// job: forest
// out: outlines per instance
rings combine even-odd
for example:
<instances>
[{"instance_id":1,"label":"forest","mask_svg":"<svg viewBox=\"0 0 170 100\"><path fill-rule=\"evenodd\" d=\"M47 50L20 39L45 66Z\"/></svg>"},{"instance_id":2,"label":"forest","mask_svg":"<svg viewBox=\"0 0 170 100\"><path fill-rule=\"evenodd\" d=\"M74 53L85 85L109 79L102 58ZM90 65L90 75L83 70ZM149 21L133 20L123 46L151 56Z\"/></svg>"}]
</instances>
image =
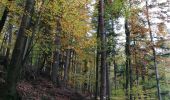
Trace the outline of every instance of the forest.
<instances>
[{"instance_id":1,"label":"forest","mask_svg":"<svg viewBox=\"0 0 170 100\"><path fill-rule=\"evenodd\" d=\"M170 0L0 0L0 100L170 100L170 27Z\"/></svg>"}]
</instances>

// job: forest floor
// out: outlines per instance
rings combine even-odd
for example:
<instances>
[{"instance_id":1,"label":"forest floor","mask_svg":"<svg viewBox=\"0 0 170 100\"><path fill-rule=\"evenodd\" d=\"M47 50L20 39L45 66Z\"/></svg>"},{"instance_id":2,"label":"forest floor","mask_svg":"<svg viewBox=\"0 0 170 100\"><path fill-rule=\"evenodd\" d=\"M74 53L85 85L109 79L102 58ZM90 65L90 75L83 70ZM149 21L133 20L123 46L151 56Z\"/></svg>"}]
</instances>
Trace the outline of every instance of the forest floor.
<instances>
[{"instance_id":1,"label":"forest floor","mask_svg":"<svg viewBox=\"0 0 170 100\"><path fill-rule=\"evenodd\" d=\"M20 100L91 100L90 98L90 94L86 93L83 94L77 91L76 91L68 86L67 87L67 88L63 86L58 87L52 83L52 81L48 78L50 77L42 76L41 75L35 79L31 79L27 80L26 79L22 80L17 83L17 90ZM1 66L0 67L0 100L4 100L2 99L1 99L4 95L3 89L4 90L5 88L5 79L4 81L5 72L2 71Z\"/></svg>"},{"instance_id":2,"label":"forest floor","mask_svg":"<svg viewBox=\"0 0 170 100\"><path fill-rule=\"evenodd\" d=\"M50 80L44 78L40 78L32 81L23 81L19 82L17 86L17 90L19 94L19 95L21 98L21 100L91 100L87 98L90 96L83 94L79 93L75 91L72 89L61 87L57 87L54 85L53 84Z\"/></svg>"}]
</instances>

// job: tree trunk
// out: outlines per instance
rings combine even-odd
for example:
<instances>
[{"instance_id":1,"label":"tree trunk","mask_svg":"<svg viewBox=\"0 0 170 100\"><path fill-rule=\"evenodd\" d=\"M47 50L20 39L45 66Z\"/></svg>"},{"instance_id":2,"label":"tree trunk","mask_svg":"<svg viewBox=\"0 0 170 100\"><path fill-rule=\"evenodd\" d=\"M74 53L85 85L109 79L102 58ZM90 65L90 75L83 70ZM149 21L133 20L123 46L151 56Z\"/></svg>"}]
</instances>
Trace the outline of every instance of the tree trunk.
<instances>
[{"instance_id":1,"label":"tree trunk","mask_svg":"<svg viewBox=\"0 0 170 100\"><path fill-rule=\"evenodd\" d=\"M97 50L96 61L96 74L95 87L95 100L97 100L99 95L99 54L100 56L99 52L98 48L99 50L99 46L97 46Z\"/></svg>"},{"instance_id":2,"label":"tree trunk","mask_svg":"<svg viewBox=\"0 0 170 100\"><path fill-rule=\"evenodd\" d=\"M5 8L0 21L0 33L1 33L3 28L5 24L5 22L7 18L9 11L8 7L5 7ZM8 0L8 2L15 1L13 0Z\"/></svg>"},{"instance_id":3,"label":"tree trunk","mask_svg":"<svg viewBox=\"0 0 170 100\"><path fill-rule=\"evenodd\" d=\"M132 69L131 65L130 50L130 33L128 25L128 22L126 18L125 23L125 27L126 41L125 51L126 55L126 87L125 85L126 90L126 94L127 98L128 96L129 91L128 93L129 89L128 90L129 86L130 84L130 100L132 100L132 93L131 95L132 89Z\"/></svg>"},{"instance_id":4,"label":"tree trunk","mask_svg":"<svg viewBox=\"0 0 170 100\"><path fill-rule=\"evenodd\" d=\"M68 74L69 61L70 57L70 49L67 49L66 52L65 62L64 71L64 85L66 86Z\"/></svg>"},{"instance_id":5,"label":"tree trunk","mask_svg":"<svg viewBox=\"0 0 170 100\"><path fill-rule=\"evenodd\" d=\"M156 58L156 52L154 46L153 35L151 30L151 26L149 16L148 6L148 2L146 0L146 4L147 16L147 22L149 27L150 39L151 43L153 44L151 48L152 48L153 58L154 65L155 69L156 79L157 87L157 91L158 99L161 100L162 100L160 86L159 79L159 75L157 63Z\"/></svg>"},{"instance_id":6,"label":"tree trunk","mask_svg":"<svg viewBox=\"0 0 170 100\"><path fill-rule=\"evenodd\" d=\"M12 26L9 22L8 31L8 44L9 48L8 46L6 53L6 58L9 59L10 51L12 39L12 32L13 24Z\"/></svg>"},{"instance_id":7,"label":"tree trunk","mask_svg":"<svg viewBox=\"0 0 170 100\"><path fill-rule=\"evenodd\" d=\"M59 50L58 50L54 52L53 59L52 71L51 76L53 83L57 85L58 86L60 86L59 81L58 71L59 65L59 60L60 54Z\"/></svg>"},{"instance_id":8,"label":"tree trunk","mask_svg":"<svg viewBox=\"0 0 170 100\"><path fill-rule=\"evenodd\" d=\"M1 33L3 28L5 24L5 22L7 18L9 12L7 7L5 7L5 9L3 13L2 17L0 21L0 33Z\"/></svg>"},{"instance_id":9,"label":"tree trunk","mask_svg":"<svg viewBox=\"0 0 170 100\"><path fill-rule=\"evenodd\" d=\"M114 62L113 60L114 66L114 81L115 91L117 88L117 66L115 58L115 55L114 57Z\"/></svg>"},{"instance_id":10,"label":"tree trunk","mask_svg":"<svg viewBox=\"0 0 170 100\"><path fill-rule=\"evenodd\" d=\"M87 75L86 74L88 71L88 62L86 58L83 62L84 62L84 64L83 68L84 66L83 71L83 75ZM88 85L86 81L85 81L83 85L83 92L85 93L87 90L87 85Z\"/></svg>"},{"instance_id":11,"label":"tree trunk","mask_svg":"<svg viewBox=\"0 0 170 100\"><path fill-rule=\"evenodd\" d=\"M5 56L3 55L5 55L6 48L3 46L6 45L8 36L8 33L5 33L2 41L0 49L1 55Z\"/></svg>"},{"instance_id":12,"label":"tree trunk","mask_svg":"<svg viewBox=\"0 0 170 100\"><path fill-rule=\"evenodd\" d=\"M111 64L107 63L106 68L106 86L107 90L106 88L107 92L106 90L107 98L107 100L110 100L110 79L109 74L110 76L109 72L110 74L110 65Z\"/></svg>"},{"instance_id":13,"label":"tree trunk","mask_svg":"<svg viewBox=\"0 0 170 100\"><path fill-rule=\"evenodd\" d=\"M8 69L7 78L6 96L6 100L16 100L16 86L19 75L18 71L19 73L21 68L21 63L23 55L24 49L23 51L24 44L23 44L26 38L25 33L25 32L29 25L30 17L31 16L29 16L25 14L26 15L23 15L19 31L18 30L18 35L15 45L12 55L12 58ZM36 1L32 0L27 0L26 3L25 9L24 11L25 13L29 13L29 15L32 11L32 7L33 9L34 3Z\"/></svg>"},{"instance_id":14,"label":"tree trunk","mask_svg":"<svg viewBox=\"0 0 170 100\"><path fill-rule=\"evenodd\" d=\"M101 79L100 94L100 99L102 100L106 100L106 52L105 48L106 49L105 47L106 41L104 29L104 0L99 0L99 24L98 28L99 26L99 30L101 45Z\"/></svg>"},{"instance_id":15,"label":"tree trunk","mask_svg":"<svg viewBox=\"0 0 170 100\"><path fill-rule=\"evenodd\" d=\"M99 88L99 69L100 63L99 65L100 59L100 43L99 45L100 41L99 43L100 38L99 27L99 23L98 23L97 32L97 48L96 61L95 59L96 65L96 74L95 87L95 100L99 99L98 98L100 89ZM99 21L100 18L98 16L98 21Z\"/></svg>"},{"instance_id":16,"label":"tree trunk","mask_svg":"<svg viewBox=\"0 0 170 100\"><path fill-rule=\"evenodd\" d=\"M52 71L51 76L53 83L54 83L58 86L60 86L59 79L59 75L58 71L60 62L60 47L61 43L60 36L58 36L56 35L55 39L54 44L57 46L55 52L54 50L53 60ZM57 20L57 34L60 34L61 32L61 23L59 21L59 17Z\"/></svg>"},{"instance_id":17,"label":"tree trunk","mask_svg":"<svg viewBox=\"0 0 170 100\"><path fill-rule=\"evenodd\" d=\"M32 23L34 23L31 28L32 28L32 33L31 37L28 38L27 43L27 47L26 45L27 48L24 53L23 63L26 62L27 59L29 55L33 49L33 47L34 47L36 43L33 44L35 37L36 33L39 33L40 27L40 22L41 24L40 17L40 12L36 13L39 15L37 16L35 21ZM37 42L37 40L34 41Z\"/></svg>"}]
</instances>

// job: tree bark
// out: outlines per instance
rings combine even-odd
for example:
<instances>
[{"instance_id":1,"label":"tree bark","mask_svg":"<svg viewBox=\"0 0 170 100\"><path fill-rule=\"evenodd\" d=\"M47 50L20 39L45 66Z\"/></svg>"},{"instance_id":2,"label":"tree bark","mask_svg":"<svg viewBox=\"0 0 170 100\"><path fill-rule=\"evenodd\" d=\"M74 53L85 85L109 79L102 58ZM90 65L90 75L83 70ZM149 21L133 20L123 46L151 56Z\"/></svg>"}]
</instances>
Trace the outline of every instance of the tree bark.
<instances>
[{"instance_id":1,"label":"tree bark","mask_svg":"<svg viewBox=\"0 0 170 100\"><path fill-rule=\"evenodd\" d=\"M99 47L100 46L97 46L97 50L96 61L96 75L95 88L95 100L97 100L99 95L99 49L98 51Z\"/></svg>"},{"instance_id":2,"label":"tree bark","mask_svg":"<svg viewBox=\"0 0 170 100\"><path fill-rule=\"evenodd\" d=\"M99 99L98 98L100 89L99 88L99 69L100 63L99 65L100 59L99 61L100 57L100 48L99 44L100 46L99 41L100 36L99 29L99 23L98 23L97 32L97 52L95 61L96 63L96 74L95 87L95 100ZM99 21L100 18L98 16L98 21Z\"/></svg>"},{"instance_id":3,"label":"tree bark","mask_svg":"<svg viewBox=\"0 0 170 100\"><path fill-rule=\"evenodd\" d=\"M9 59L10 51L12 39L12 32L13 24L12 26L9 22L8 29L8 44L9 48L8 46L6 53L6 58Z\"/></svg>"},{"instance_id":4,"label":"tree bark","mask_svg":"<svg viewBox=\"0 0 170 100\"><path fill-rule=\"evenodd\" d=\"M128 21L129 20L125 19L125 27L126 41L125 49L126 57L126 87L125 85L126 91L126 95L128 98L129 85L130 87L130 100L132 100L132 93L131 95L132 87L132 72L131 61L130 54L131 56L130 51L130 33L128 25Z\"/></svg>"},{"instance_id":5,"label":"tree bark","mask_svg":"<svg viewBox=\"0 0 170 100\"><path fill-rule=\"evenodd\" d=\"M99 29L100 38L101 46L101 79L100 94L100 99L102 100L106 100L106 52L105 48L106 50L105 46L106 42L106 38L104 30L104 0L99 0L99 27L98 25Z\"/></svg>"},{"instance_id":6,"label":"tree bark","mask_svg":"<svg viewBox=\"0 0 170 100\"><path fill-rule=\"evenodd\" d=\"M69 65L70 53L70 49L67 49L66 52L65 62L64 71L64 85L66 86L67 81L68 77L68 69Z\"/></svg>"},{"instance_id":7,"label":"tree bark","mask_svg":"<svg viewBox=\"0 0 170 100\"><path fill-rule=\"evenodd\" d=\"M9 13L9 11L8 7L5 7L2 17L0 21L0 33L1 33L6 21L7 17ZM8 0L8 2L15 1L13 0Z\"/></svg>"},{"instance_id":8,"label":"tree bark","mask_svg":"<svg viewBox=\"0 0 170 100\"><path fill-rule=\"evenodd\" d=\"M114 62L113 60L114 68L114 81L115 91L117 88L117 66L115 58L115 55L114 57Z\"/></svg>"},{"instance_id":9,"label":"tree bark","mask_svg":"<svg viewBox=\"0 0 170 100\"><path fill-rule=\"evenodd\" d=\"M60 86L59 79L59 75L58 71L60 62L60 47L61 43L60 36L58 36L56 35L55 39L54 44L57 46L55 52L54 50L53 60L52 71L51 76L53 83L54 83L58 86ZM61 24L58 18L57 20L57 30L56 30L58 35L59 34L61 33Z\"/></svg>"},{"instance_id":10,"label":"tree bark","mask_svg":"<svg viewBox=\"0 0 170 100\"><path fill-rule=\"evenodd\" d=\"M156 52L153 44L151 48L152 50L153 56L153 60L154 64L156 77L157 89L158 100L162 100L160 86L159 79L159 75L157 63L156 58ZM151 31L151 26L149 16L148 6L148 2L146 0L146 4L147 16L147 22L149 27L150 39L151 43L154 44L152 30Z\"/></svg>"},{"instance_id":11,"label":"tree bark","mask_svg":"<svg viewBox=\"0 0 170 100\"><path fill-rule=\"evenodd\" d=\"M0 33L1 33L3 28L5 24L5 22L7 18L9 12L7 7L5 7L5 9L3 13L2 17L0 21Z\"/></svg>"},{"instance_id":12,"label":"tree bark","mask_svg":"<svg viewBox=\"0 0 170 100\"><path fill-rule=\"evenodd\" d=\"M115 44L113 44L113 50L112 50L114 61L113 59L114 69L114 81L115 91L117 88L117 69L116 56L115 57L116 53L115 48ZM111 19L112 31L115 35L114 28L114 21L112 17ZM111 42L115 43L115 39ZM113 37L114 38L115 38L114 34Z\"/></svg>"},{"instance_id":13,"label":"tree bark","mask_svg":"<svg viewBox=\"0 0 170 100\"><path fill-rule=\"evenodd\" d=\"M110 74L110 63L107 63L106 68L106 86L107 90L106 88L107 92L106 90L107 98L107 100L110 100L110 79L109 74L110 76L109 72Z\"/></svg>"},{"instance_id":14,"label":"tree bark","mask_svg":"<svg viewBox=\"0 0 170 100\"><path fill-rule=\"evenodd\" d=\"M52 68L52 72L51 76L53 83L57 85L58 86L60 86L58 73L59 63L60 52L61 51L57 50L54 52L53 61Z\"/></svg>"},{"instance_id":15,"label":"tree bark","mask_svg":"<svg viewBox=\"0 0 170 100\"><path fill-rule=\"evenodd\" d=\"M18 30L18 35L15 45L12 55L12 57L11 61L9 65L7 76L7 80L6 95L6 100L16 100L16 86L19 75L18 71L19 73L21 69L21 63L23 55L24 49L23 51L24 44L23 44L26 38L25 33L26 30L29 26L30 16L29 16L25 14L24 14L22 18L22 19L19 31ZM26 3L24 12L30 14L32 11L34 4L35 1L33 0L27 0Z\"/></svg>"}]
</instances>

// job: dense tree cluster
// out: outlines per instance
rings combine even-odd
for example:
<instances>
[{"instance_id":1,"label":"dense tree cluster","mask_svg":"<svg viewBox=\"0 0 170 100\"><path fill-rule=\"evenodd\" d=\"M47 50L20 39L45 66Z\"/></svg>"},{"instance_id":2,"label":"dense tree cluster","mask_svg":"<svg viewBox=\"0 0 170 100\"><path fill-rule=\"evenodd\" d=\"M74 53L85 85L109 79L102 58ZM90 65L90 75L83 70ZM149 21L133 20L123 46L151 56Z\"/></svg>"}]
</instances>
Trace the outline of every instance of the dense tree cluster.
<instances>
[{"instance_id":1,"label":"dense tree cluster","mask_svg":"<svg viewBox=\"0 0 170 100\"><path fill-rule=\"evenodd\" d=\"M170 79L170 75L168 74L169 49L167 29L166 25L169 23L170 9L168 8L169 0L159 1L145 0L93 0L1 0L0 5L0 82L1 91L0 89L0 99L7 100L18 100L18 98L16 86L20 80L35 80L41 77L49 78L55 86L59 87L70 88L85 94L89 93L92 100L141 100L145 99L148 100L152 99L165 100L170 100L170 87L169 83Z\"/></svg>"}]
</instances>

